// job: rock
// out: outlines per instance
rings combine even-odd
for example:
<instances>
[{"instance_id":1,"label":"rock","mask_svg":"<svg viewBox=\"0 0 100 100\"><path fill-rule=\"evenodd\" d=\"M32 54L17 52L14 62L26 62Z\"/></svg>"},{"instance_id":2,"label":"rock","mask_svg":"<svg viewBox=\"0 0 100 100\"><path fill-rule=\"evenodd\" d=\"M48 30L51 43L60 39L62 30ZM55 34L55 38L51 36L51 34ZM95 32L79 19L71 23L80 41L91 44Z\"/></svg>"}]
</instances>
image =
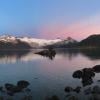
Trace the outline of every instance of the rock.
<instances>
[{"instance_id":1,"label":"rock","mask_svg":"<svg viewBox=\"0 0 100 100\"><path fill-rule=\"evenodd\" d=\"M83 77L82 80L82 84L84 87L88 85L91 85L93 83L93 79L90 77Z\"/></svg>"},{"instance_id":2,"label":"rock","mask_svg":"<svg viewBox=\"0 0 100 100\"><path fill-rule=\"evenodd\" d=\"M7 93L8 95L13 96L15 93L23 91L21 90L23 89L19 87L12 84L7 83L6 85L5 83L5 87L7 91Z\"/></svg>"},{"instance_id":3,"label":"rock","mask_svg":"<svg viewBox=\"0 0 100 100\"><path fill-rule=\"evenodd\" d=\"M3 92L4 94L5 91L1 85L0 90L0 92Z\"/></svg>"},{"instance_id":4,"label":"rock","mask_svg":"<svg viewBox=\"0 0 100 100\"><path fill-rule=\"evenodd\" d=\"M97 80L97 82L100 82L100 80Z\"/></svg>"},{"instance_id":5,"label":"rock","mask_svg":"<svg viewBox=\"0 0 100 100\"><path fill-rule=\"evenodd\" d=\"M68 86L65 88L65 92L72 92L73 90L73 88Z\"/></svg>"},{"instance_id":6,"label":"rock","mask_svg":"<svg viewBox=\"0 0 100 100\"><path fill-rule=\"evenodd\" d=\"M55 95L51 97L51 100L59 100L58 96Z\"/></svg>"},{"instance_id":7,"label":"rock","mask_svg":"<svg viewBox=\"0 0 100 100\"><path fill-rule=\"evenodd\" d=\"M85 68L81 71L83 71L83 76L81 77L90 77L90 78L95 76L95 74L93 70L94 69L89 68Z\"/></svg>"},{"instance_id":8,"label":"rock","mask_svg":"<svg viewBox=\"0 0 100 100\"><path fill-rule=\"evenodd\" d=\"M84 94L87 95L91 94L92 90L90 86L88 89L84 90Z\"/></svg>"},{"instance_id":9,"label":"rock","mask_svg":"<svg viewBox=\"0 0 100 100\"><path fill-rule=\"evenodd\" d=\"M92 94L89 99L90 100L100 100L100 94Z\"/></svg>"},{"instance_id":10,"label":"rock","mask_svg":"<svg viewBox=\"0 0 100 100\"><path fill-rule=\"evenodd\" d=\"M90 85L93 83L93 79L92 79L95 75L95 74L92 68L83 68L85 69L75 71L72 76L74 77L72 78L79 78L80 79L81 77L82 81L83 86Z\"/></svg>"},{"instance_id":11,"label":"rock","mask_svg":"<svg viewBox=\"0 0 100 100\"><path fill-rule=\"evenodd\" d=\"M12 100L14 99L10 97L5 100Z\"/></svg>"},{"instance_id":12,"label":"rock","mask_svg":"<svg viewBox=\"0 0 100 100\"><path fill-rule=\"evenodd\" d=\"M49 50L44 50L36 53L34 54L38 54L45 57L49 57L51 60L55 57L56 53L56 51L52 49L47 49Z\"/></svg>"},{"instance_id":13,"label":"rock","mask_svg":"<svg viewBox=\"0 0 100 100\"><path fill-rule=\"evenodd\" d=\"M31 95L27 96L23 96L25 97L20 100L33 100Z\"/></svg>"},{"instance_id":14,"label":"rock","mask_svg":"<svg viewBox=\"0 0 100 100\"><path fill-rule=\"evenodd\" d=\"M2 96L0 96L0 100L4 100L4 97Z\"/></svg>"},{"instance_id":15,"label":"rock","mask_svg":"<svg viewBox=\"0 0 100 100\"><path fill-rule=\"evenodd\" d=\"M93 87L92 93L99 94L100 94L100 87L97 85Z\"/></svg>"},{"instance_id":16,"label":"rock","mask_svg":"<svg viewBox=\"0 0 100 100\"><path fill-rule=\"evenodd\" d=\"M54 95L51 97L46 97L45 100L61 100L57 97L59 96Z\"/></svg>"},{"instance_id":17,"label":"rock","mask_svg":"<svg viewBox=\"0 0 100 100\"><path fill-rule=\"evenodd\" d=\"M12 84L7 83L6 82L5 87L7 91L12 91L12 90L15 86Z\"/></svg>"},{"instance_id":18,"label":"rock","mask_svg":"<svg viewBox=\"0 0 100 100\"><path fill-rule=\"evenodd\" d=\"M22 88L27 88L27 87L30 83L28 81L22 80L20 81L18 81L17 84L18 87L24 89Z\"/></svg>"},{"instance_id":19,"label":"rock","mask_svg":"<svg viewBox=\"0 0 100 100\"><path fill-rule=\"evenodd\" d=\"M80 78L78 79L82 78L82 71L78 70L74 72L72 76L74 77L72 78Z\"/></svg>"},{"instance_id":20,"label":"rock","mask_svg":"<svg viewBox=\"0 0 100 100\"><path fill-rule=\"evenodd\" d=\"M77 87L72 91L76 91L74 92L79 93L81 91L81 87L79 86Z\"/></svg>"},{"instance_id":21,"label":"rock","mask_svg":"<svg viewBox=\"0 0 100 100\"><path fill-rule=\"evenodd\" d=\"M82 82L83 86L91 85L93 83L93 79L92 79L95 75L95 74L92 68L84 68L82 71Z\"/></svg>"},{"instance_id":22,"label":"rock","mask_svg":"<svg viewBox=\"0 0 100 100\"><path fill-rule=\"evenodd\" d=\"M100 65L97 65L92 68L94 71L94 72L99 73L100 71Z\"/></svg>"},{"instance_id":23,"label":"rock","mask_svg":"<svg viewBox=\"0 0 100 100\"><path fill-rule=\"evenodd\" d=\"M24 90L27 92L31 92L31 89L28 88Z\"/></svg>"},{"instance_id":24,"label":"rock","mask_svg":"<svg viewBox=\"0 0 100 100\"><path fill-rule=\"evenodd\" d=\"M79 99L75 96L72 96L67 99L69 100L77 100Z\"/></svg>"}]
</instances>

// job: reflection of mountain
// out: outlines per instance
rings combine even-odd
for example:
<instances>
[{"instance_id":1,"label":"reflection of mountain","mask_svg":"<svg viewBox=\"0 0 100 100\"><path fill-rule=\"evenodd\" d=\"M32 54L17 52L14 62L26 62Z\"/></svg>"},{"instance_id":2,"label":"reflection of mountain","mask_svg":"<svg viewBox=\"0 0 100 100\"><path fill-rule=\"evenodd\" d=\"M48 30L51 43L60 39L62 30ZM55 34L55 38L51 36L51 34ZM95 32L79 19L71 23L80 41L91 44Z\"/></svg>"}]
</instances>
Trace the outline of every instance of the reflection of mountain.
<instances>
[{"instance_id":1,"label":"reflection of mountain","mask_svg":"<svg viewBox=\"0 0 100 100\"><path fill-rule=\"evenodd\" d=\"M16 51L12 51L8 50L10 51L0 51L0 63L5 63L3 64L8 63L16 63L18 60L26 62L31 60L41 58L39 55L34 54L34 51L30 52L29 50L24 50L20 51L22 50Z\"/></svg>"},{"instance_id":2,"label":"reflection of mountain","mask_svg":"<svg viewBox=\"0 0 100 100\"><path fill-rule=\"evenodd\" d=\"M34 53L38 52L42 50L36 49L30 51L29 50L25 50L13 51L8 50L10 51L0 51L0 63L16 63L18 60L26 62L29 61L42 59L43 57L40 55ZM100 49L56 49L56 54L58 58L58 56L63 57L69 57L71 59L73 57L75 57L79 54L81 54L93 60L98 59L100 59Z\"/></svg>"},{"instance_id":3,"label":"reflection of mountain","mask_svg":"<svg viewBox=\"0 0 100 100\"><path fill-rule=\"evenodd\" d=\"M76 54L81 54L93 60L98 59L100 59L100 49L59 49L58 48L57 53L61 55L66 56L72 57L78 55Z\"/></svg>"},{"instance_id":4,"label":"reflection of mountain","mask_svg":"<svg viewBox=\"0 0 100 100\"><path fill-rule=\"evenodd\" d=\"M81 53L89 58L93 60L98 59L100 59L100 49L81 49L80 52Z\"/></svg>"}]
</instances>

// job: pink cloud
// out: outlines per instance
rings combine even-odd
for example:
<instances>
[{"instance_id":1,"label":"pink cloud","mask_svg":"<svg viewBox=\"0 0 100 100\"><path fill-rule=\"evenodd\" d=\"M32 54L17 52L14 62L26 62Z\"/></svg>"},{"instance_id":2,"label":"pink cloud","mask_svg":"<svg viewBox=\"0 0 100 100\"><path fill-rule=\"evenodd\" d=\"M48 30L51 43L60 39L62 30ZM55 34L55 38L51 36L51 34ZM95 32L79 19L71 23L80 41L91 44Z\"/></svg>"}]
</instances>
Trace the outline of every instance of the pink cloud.
<instances>
[{"instance_id":1,"label":"pink cloud","mask_svg":"<svg viewBox=\"0 0 100 100\"><path fill-rule=\"evenodd\" d=\"M89 17L90 18L80 20L80 21L75 22L72 24L68 25L60 22L60 23L53 24L53 23L49 25L45 26L43 26L40 30L40 37L45 38L54 39L59 37L62 38L68 38L66 37L70 36L75 39L80 40L87 37L88 36L92 34L99 33L100 33L100 15L97 14L97 15Z\"/></svg>"}]
</instances>

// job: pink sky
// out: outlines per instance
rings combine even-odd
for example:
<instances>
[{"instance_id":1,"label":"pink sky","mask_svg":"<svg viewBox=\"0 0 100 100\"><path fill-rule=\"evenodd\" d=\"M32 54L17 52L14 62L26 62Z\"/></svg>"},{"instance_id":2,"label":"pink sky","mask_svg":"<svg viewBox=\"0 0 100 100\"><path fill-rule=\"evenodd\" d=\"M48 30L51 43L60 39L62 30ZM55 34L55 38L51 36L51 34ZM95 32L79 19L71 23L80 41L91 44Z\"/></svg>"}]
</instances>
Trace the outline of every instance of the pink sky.
<instances>
[{"instance_id":1,"label":"pink sky","mask_svg":"<svg viewBox=\"0 0 100 100\"><path fill-rule=\"evenodd\" d=\"M54 39L59 37L62 38L67 38L69 36L77 40L81 40L92 34L99 34L100 32L100 14L96 14L98 15L91 16L87 18L79 20L75 22L72 22L74 23L68 25L63 23L64 22L59 21L61 22L56 23L52 23L41 27L40 30L40 37L41 37L45 38L43 37L50 39Z\"/></svg>"}]
</instances>

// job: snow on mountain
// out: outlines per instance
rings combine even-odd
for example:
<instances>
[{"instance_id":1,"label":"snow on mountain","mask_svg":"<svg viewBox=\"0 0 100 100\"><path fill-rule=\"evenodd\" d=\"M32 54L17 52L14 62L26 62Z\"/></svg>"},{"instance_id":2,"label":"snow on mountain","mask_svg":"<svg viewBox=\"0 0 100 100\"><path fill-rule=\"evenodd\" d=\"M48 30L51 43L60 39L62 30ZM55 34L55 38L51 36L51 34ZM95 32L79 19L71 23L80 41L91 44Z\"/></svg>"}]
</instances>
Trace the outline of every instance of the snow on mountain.
<instances>
[{"instance_id":1,"label":"snow on mountain","mask_svg":"<svg viewBox=\"0 0 100 100\"><path fill-rule=\"evenodd\" d=\"M21 40L20 41L29 43L31 46L32 43L36 43L40 46L52 45L52 44L62 41L61 39L49 40L44 39L40 39L32 38L25 37L21 38L17 38Z\"/></svg>"},{"instance_id":2,"label":"snow on mountain","mask_svg":"<svg viewBox=\"0 0 100 100\"><path fill-rule=\"evenodd\" d=\"M3 35L4 36L0 36L0 41L5 42L7 42L16 41L16 37Z\"/></svg>"},{"instance_id":3,"label":"snow on mountain","mask_svg":"<svg viewBox=\"0 0 100 100\"><path fill-rule=\"evenodd\" d=\"M49 40L43 39L39 39L27 37L17 37L6 35L3 36L0 36L0 41L5 42L9 42L14 44L15 42L15 44L19 42L17 41L20 41L28 44L29 46L39 48L37 47L42 47L55 44L61 44L59 45L63 44L66 44L75 42L76 41L69 37L68 38L64 40L60 39Z\"/></svg>"},{"instance_id":4,"label":"snow on mountain","mask_svg":"<svg viewBox=\"0 0 100 100\"><path fill-rule=\"evenodd\" d=\"M58 42L63 41L61 39L49 40L43 39L39 39L26 37L17 37L7 35L1 36L0 37L0 41L5 42L17 43L19 39L19 41L29 44L31 47L39 47L49 45L51 45Z\"/></svg>"}]
</instances>

